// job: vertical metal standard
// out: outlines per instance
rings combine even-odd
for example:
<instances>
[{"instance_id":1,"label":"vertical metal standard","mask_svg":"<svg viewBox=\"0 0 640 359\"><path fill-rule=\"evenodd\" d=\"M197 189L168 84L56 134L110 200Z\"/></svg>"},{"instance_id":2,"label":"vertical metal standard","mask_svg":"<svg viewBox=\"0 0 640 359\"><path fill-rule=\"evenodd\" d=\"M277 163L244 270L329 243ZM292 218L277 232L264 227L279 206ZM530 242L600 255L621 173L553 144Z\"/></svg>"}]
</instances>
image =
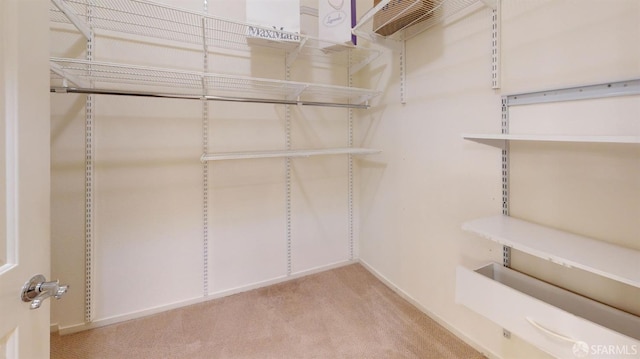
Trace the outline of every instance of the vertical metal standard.
<instances>
[{"instance_id":1,"label":"vertical metal standard","mask_svg":"<svg viewBox=\"0 0 640 359\"><path fill-rule=\"evenodd\" d=\"M92 296L93 260L93 210L94 206L93 202L94 194L94 143L93 139L94 127L94 120L93 116L94 108L94 95L87 95L85 105L85 303L84 320L88 323L92 322L93 318ZM92 7L90 3L87 7L87 22L90 27L89 38L87 39L86 58L89 61L93 61L94 32L91 26L92 22ZM93 87L93 81L90 81L90 87Z\"/></svg>"},{"instance_id":2,"label":"vertical metal standard","mask_svg":"<svg viewBox=\"0 0 640 359\"><path fill-rule=\"evenodd\" d=\"M206 297L209 295L209 266L208 262L209 254L209 243L208 231L209 217L208 213L209 197L208 185L209 183L209 161L202 161L203 185L203 296ZM204 98L202 101L202 149L204 154L208 153L209 131L209 116L208 101ZM202 22L203 60L203 69L204 73L208 73L208 50L206 38L206 18L202 17ZM203 76L202 83L203 96L207 96L207 86L205 78ZM208 9L207 0L204 0L204 12L207 13Z\"/></svg>"},{"instance_id":3,"label":"vertical metal standard","mask_svg":"<svg viewBox=\"0 0 640 359\"><path fill-rule=\"evenodd\" d=\"M209 249L208 226L209 218L208 214L209 194L208 188L209 176L209 161L203 161L202 165L203 181L203 295L206 297L209 293L209 277L208 269L209 265L208 263ZM203 153L208 153L208 103L205 99L203 102L202 125L202 141Z\"/></svg>"},{"instance_id":4,"label":"vertical metal standard","mask_svg":"<svg viewBox=\"0 0 640 359\"><path fill-rule=\"evenodd\" d=\"M287 157L285 159L285 198L286 232L286 246L287 276L291 275L292 271L292 221L291 198L291 158ZM285 142L286 150L292 150L291 137L291 116L290 105L285 105ZM285 70L285 78L288 82L290 79L290 67L287 62Z\"/></svg>"},{"instance_id":5,"label":"vertical metal standard","mask_svg":"<svg viewBox=\"0 0 640 359\"><path fill-rule=\"evenodd\" d=\"M497 0L496 4L496 8L492 12L492 89L499 89L501 86L501 36L500 38L501 30L501 15L500 11L501 5L500 0Z\"/></svg>"},{"instance_id":6,"label":"vertical metal standard","mask_svg":"<svg viewBox=\"0 0 640 359\"><path fill-rule=\"evenodd\" d=\"M509 142L505 140L502 152L502 162L501 166L502 184L502 211L503 215L509 215ZM501 117L501 134L509 134L509 115L508 100L507 96L502 98Z\"/></svg>"},{"instance_id":7,"label":"vertical metal standard","mask_svg":"<svg viewBox=\"0 0 640 359\"><path fill-rule=\"evenodd\" d=\"M406 104L406 41L402 41L400 51L400 90L401 104Z\"/></svg>"},{"instance_id":8,"label":"vertical metal standard","mask_svg":"<svg viewBox=\"0 0 640 359\"><path fill-rule=\"evenodd\" d=\"M353 155L349 154L348 157L348 220L349 254L349 260L353 261L355 256L354 251L354 226L353 219L354 221L353 206ZM353 137L354 133L353 128L353 109L349 108L348 111L348 147L353 148ZM349 52L348 82L349 87L353 87L353 78L351 70L352 60L351 52Z\"/></svg>"},{"instance_id":9,"label":"vertical metal standard","mask_svg":"<svg viewBox=\"0 0 640 359\"><path fill-rule=\"evenodd\" d=\"M502 186L502 214L509 216L509 141L504 141L504 146L502 150L501 168ZM501 118L501 134L509 134L509 118L508 97L502 97ZM507 267L511 267L511 247L505 246L503 245L502 249L503 251L503 266ZM510 331L503 328L503 337L510 339L511 335Z\"/></svg>"}]
</instances>

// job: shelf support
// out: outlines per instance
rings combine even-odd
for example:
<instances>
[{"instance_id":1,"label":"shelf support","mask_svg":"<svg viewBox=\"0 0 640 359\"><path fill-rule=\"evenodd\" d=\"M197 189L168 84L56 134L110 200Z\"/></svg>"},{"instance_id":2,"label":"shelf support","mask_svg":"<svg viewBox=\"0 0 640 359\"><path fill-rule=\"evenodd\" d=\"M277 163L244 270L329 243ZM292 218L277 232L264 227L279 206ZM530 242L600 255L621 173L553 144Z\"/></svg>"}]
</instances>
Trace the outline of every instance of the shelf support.
<instances>
[{"instance_id":1,"label":"shelf support","mask_svg":"<svg viewBox=\"0 0 640 359\"><path fill-rule=\"evenodd\" d=\"M285 157L285 212L286 226L285 230L286 252L286 273L288 277L292 274L292 197L291 193L292 189L292 166L290 157ZM290 105L285 105L285 147L287 151L292 151L291 132L291 112ZM291 76L290 71L289 58L287 57L285 64L285 78L288 82Z\"/></svg>"},{"instance_id":2,"label":"shelf support","mask_svg":"<svg viewBox=\"0 0 640 359\"><path fill-rule=\"evenodd\" d=\"M509 145L510 147L509 141L504 141L504 146L501 152L501 165L502 199L502 214L508 216L509 214ZM507 97L502 97L501 114L501 134L509 134L509 109ZM504 245L502 246L503 256L503 266L509 268L511 267L511 247ZM511 339L511 332L503 328L503 337L507 339Z\"/></svg>"},{"instance_id":3,"label":"shelf support","mask_svg":"<svg viewBox=\"0 0 640 359\"><path fill-rule=\"evenodd\" d=\"M291 94L287 96L287 100L293 101L300 102L300 96L309 86L306 85L302 86L302 84L300 87Z\"/></svg>"},{"instance_id":4,"label":"shelf support","mask_svg":"<svg viewBox=\"0 0 640 359\"><path fill-rule=\"evenodd\" d=\"M93 141L95 125L93 113L94 113L94 96L90 94L86 96L85 105L85 294L84 322L88 323L92 323L94 314L92 301L93 295L93 291L92 282L93 278L94 234L94 178L95 146ZM86 60L93 61L94 43L94 35L92 30L89 30L86 46ZM87 18L90 24L92 22L93 10L91 6L87 6ZM89 80L89 87L93 87L93 81ZM91 66L88 71L91 72Z\"/></svg>"},{"instance_id":5,"label":"shelf support","mask_svg":"<svg viewBox=\"0 0 640 359\"><path fill-rule=\"evenodd\" d=\"M631 80L623 81L569 88L535 92L520 94L506 96L507 106L513 106L534 104L581 100L637 95L640 95L640 79L633 79Z\"/></svg>"},{"instance_id":6,"label":"shelf support","mask_svg":"<svg viewBox=\"0 0 640 359\"><path fill-rule=\"evenodd\" d=\"M496 10L499 6L499 1L501 0L481 0L482 3L494 10Z\"/></svg>"},{"instance_id":7,"label":"shelf support","mask_svg":"<svg viewBox=\"0 0 640 359\"><path fill-rule=\"evenodd\" d=\"M501 161L502 195L502 214L508 216L509 214L509 142L505 141L504 145L501 152ZM509 134L509 108L507 98L503 96L502 100L501 117L501 134Z\"/></svg>"},{"instance_id":8,"label":"shelf support","mask_svg":"<svg viewBox=\"0 0 640 359\"><path fill-rule=\"evenodd\" d=\"M202 214L203 226L203 295L206 298L209 294L209 210L209 163L205 161L202 165L203 201L203 210ZM202 92L203 96L202 101L202 145L203 153L207 153L209 149L209 104L205 97L208 96L206 78L202 76ZM206 31L206 17L202 17L202 32L203 54L203 69L204 73L208 73L208 49ZM208 10L207 0L204 0L203 9L206 14Z\"/></svg>"},{"instance_id":9,"label":"shelf support","mask_svg":"<svg viewBox=\"0 0 640 359\"><path fill-rule=\"evenodd\" d=\"M355 257L354 242L354 208L353 204L354 196L353 192L354 190L353 155L349 154L347 159L348 163L348 195L347 202L348 222L349 260L353 261ZM353 139L354 135L353 120L353 109L349 108L348 111L348 142L347 144L348 148L353 148ZM353 87L353 74L351 68L352 57L350 52L349 54L348 82L349 87Z\"/></svg>"},{"instance_id":10,"label":"shelf support","mask_svg":"<svg viewBox=\"0 0 640 359\"><path fill-rule=\"evenodd\" d=\"M492 89L501 89L501 11L500 13L501 0L493 0L494 4L492 12ZM486 2L491 0L482 0Z\"/></svg>"},{"instance_id":11,"label":"shelf support","mask_svg":"<svg viewBox=\"0 0 640 359\"><path fill-rule=\"evenodd\" d=\"M51 0L54 4L69 20L82 34L87 40L91 40L93 35L92 36L92 31L90 27L80 19L64 1L65 0Z\"/></svg>"},{"instance_id":12,"label":"shelf support","mask_svg":"<svg viewBox=\"0 0 640 359\"><path fill-rule=\"evenodd\" d=\"M292 66L294 62L295 62L303 47L305 46L307 39L306 37L302 37L300 43L296 48L296 49L286 55L286 66L288 67Z\"/></svg>"},{"instance_id":13,"label":"shelf support","mask_svg":"<svg viewBox=\"0 0 640 359\"><path fill-rule=\"evenodd\" d=\"M73 75L68 73L58 64L52 61L50 61L50 70L63 78L63 80L67 80L70 81L78 86L88 88L86 87L90 87L88 83L85 81ZM68 84L67 86L66 82L64 87L68 87Z\"/></svg>"},{"instance_id":14,"label":"shelf support","mask_svg":"<svg viewBox=\"0 0 640 359\"><path fill-rule=\"evenodd\" d=\"M370 96L362 95L355 100L355 103L360 104L361 104L367 108L369 107L369 99L371 98ZM355 107L351 107L349 108L353 108Z\"/></svg>"},{"instance_id":15,"label":"shelf support","mask_svg":"<svg viewBox=\"0 0 640 359\"><path fill-rule=\"evenodd\" d=\"M401 104L406 104L406 42L402 41L400 53L400 90Z\"/></svg>"},{"instance_id":16,"label":"shelf support","mask_svg":"<svg viewBox=\"0 0 640 359\"><path fill-rule=\"evenodd\" d=\"M357 63L352 63L351 60L351 51L353 50L349 50L349 67L348 69L352 76L361 70L367 65L373 61L373 60L379 56L379 54L373 54L375 53L370 54L367 58Z\"/></svg>"}]
</instances>

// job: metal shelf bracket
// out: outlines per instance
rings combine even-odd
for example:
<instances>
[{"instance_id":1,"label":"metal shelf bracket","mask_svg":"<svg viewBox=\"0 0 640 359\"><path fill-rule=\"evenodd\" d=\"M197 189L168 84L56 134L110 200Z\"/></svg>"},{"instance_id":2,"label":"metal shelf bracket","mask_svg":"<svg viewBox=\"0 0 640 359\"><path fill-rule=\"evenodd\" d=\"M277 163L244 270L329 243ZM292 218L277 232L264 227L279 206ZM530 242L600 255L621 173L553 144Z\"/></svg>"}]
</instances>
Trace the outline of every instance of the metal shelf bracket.
<instances>
[{"instance_id":1,"label":"metal shelf bracket","mask_svg":"<svg viewBox=\"0 0 640 359\"><path fill-rule=\"evenodd\" d=\"M66 15L69 20L82 34L89 41L92 37L92 31L90 27L78 17L74 13L65 2L64 0L51 0L54 5L63 13Z\"/></svg>"}]
</instances>

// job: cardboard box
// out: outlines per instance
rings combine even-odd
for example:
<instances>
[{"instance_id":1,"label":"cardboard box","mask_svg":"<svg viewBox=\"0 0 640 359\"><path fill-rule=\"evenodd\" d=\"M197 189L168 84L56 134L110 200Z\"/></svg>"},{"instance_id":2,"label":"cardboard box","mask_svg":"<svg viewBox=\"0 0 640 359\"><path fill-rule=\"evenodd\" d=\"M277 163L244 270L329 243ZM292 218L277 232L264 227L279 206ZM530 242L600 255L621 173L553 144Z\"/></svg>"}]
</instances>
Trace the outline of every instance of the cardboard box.
<instances>
[{"instance_id":1,"label":"cardboard box","mask_svg":"<svg viewBox=\"0 0 640 359\"><path fill-rule=\"evenodd\" d=\"M249 25L247 29L247 40L249 44L256 43L254 44L282 47L296 47L300 41L300 0L246 0L246 21Z\"/></svg>"},{"instance_id":2,"label":"cardboard box","mask_svg":"<svg viewBox=\"0 0 640 359\"><path fill-rule=\"evenodd\" d=\"M410 24L421 22L431 17L433 8L436 5L433 0L392 0L373 16L373 27L376 33L385 36L391 35ZM374 6L379 4L382 0L374 0Z\"/></svg>"},{"instance_id":3,"label":"cardboard box","mask_svg":"<svg viewBox=\"0 0 640 359\"><path fill-rule=\"evenodd\" d=\"M318 0L318 37L319 39L342 44L356 44L356 37L352 34L351 30L355 23L355 4L356 0Z\"/></svg>"}]
</instances>

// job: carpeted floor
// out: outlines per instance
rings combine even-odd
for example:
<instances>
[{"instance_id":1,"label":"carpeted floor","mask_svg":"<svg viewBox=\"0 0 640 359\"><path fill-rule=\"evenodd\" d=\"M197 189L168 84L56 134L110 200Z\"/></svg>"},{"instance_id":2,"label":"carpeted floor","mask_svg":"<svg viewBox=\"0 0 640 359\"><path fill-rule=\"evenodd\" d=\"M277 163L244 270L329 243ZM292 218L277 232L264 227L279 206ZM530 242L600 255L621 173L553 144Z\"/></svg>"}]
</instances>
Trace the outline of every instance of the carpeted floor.
<instances>
[{"instance_id":1,"label":"carpeted floor","mask_svg":"<svg viewBox=\"0 0 640 359\"><path fill-rule=\"evenodd\" d=\"M390 290L358 263L276 285L97 329L64 336L51 335L51 359L125 358L182 359L209 358L213 359L234 358L318 358L339 359L382 358L386 359L405 358L463 359L484 358L480 354Z\"/></svg>"}]
</instances>

